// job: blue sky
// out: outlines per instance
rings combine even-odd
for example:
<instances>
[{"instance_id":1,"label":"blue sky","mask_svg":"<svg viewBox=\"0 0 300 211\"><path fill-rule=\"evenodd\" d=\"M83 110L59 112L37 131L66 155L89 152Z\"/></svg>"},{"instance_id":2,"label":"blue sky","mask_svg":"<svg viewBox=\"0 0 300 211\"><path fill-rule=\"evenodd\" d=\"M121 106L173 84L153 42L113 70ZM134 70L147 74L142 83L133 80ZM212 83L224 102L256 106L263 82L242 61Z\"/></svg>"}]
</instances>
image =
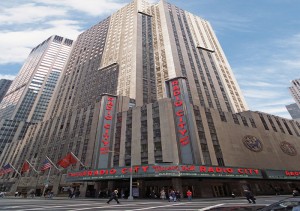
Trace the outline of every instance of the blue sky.
<instances>
[{"instance_id":1,"label":"blue sky","mask_svg":"<svg viewBox=\"0 0 300 211\"><path fill-rule=\"evenodd\" d=\"M291 80L300 78L300 0L179 0L169 0L169 2L181 8L206 19L211 23L215 31L245 97L250 109L269 113L283 117L290 118L284 106L294 102L288 91ZM20 69L22 64L28 55L31 49L52 35L56 34L73 39L80 33L109 15L131 0L25 0L1 0L0 8L0 78L6 78L13 79Z\"/></svg>"}]
</instances>

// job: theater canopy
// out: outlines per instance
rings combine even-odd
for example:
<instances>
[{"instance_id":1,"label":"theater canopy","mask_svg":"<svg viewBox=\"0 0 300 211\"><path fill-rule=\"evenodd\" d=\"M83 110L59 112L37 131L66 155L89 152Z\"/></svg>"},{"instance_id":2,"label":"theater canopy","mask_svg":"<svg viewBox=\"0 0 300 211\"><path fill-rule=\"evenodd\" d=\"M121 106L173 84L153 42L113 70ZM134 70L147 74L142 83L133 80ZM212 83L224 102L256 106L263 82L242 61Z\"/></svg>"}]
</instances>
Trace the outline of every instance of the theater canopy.
<instances>
[{"instance_id":1,"label":"theater canopy","mask_svg":"<svg viewBox=\"0 0 300 211\"><path fill-rule=\"evenodd\" d=\"M67 181L71 182L74 181L90 181L99 180L118 179L129 178L132 172L132 178L167 177L200 177L223 178L240 178L259 179L263 179L262 173L260 169L251 168L235 167L227 167L207 166L185 165L139 165L137 166L133 166L131 171L131 167L121 167L102 169L86 170L70 172L67 175Z\"/></svg>"}]
</instances>

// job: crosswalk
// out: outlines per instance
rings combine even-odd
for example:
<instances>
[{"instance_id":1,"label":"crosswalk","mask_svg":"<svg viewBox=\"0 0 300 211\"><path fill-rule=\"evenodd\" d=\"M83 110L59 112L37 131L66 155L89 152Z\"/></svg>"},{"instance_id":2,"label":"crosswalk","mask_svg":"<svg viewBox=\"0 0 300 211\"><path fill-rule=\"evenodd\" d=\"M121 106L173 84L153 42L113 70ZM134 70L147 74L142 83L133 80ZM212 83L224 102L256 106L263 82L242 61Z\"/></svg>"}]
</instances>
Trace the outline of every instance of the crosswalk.
<instances>
[{"instance_id":1,"label":"crosswalk","mask_svg":"<svg viewBox=\"0 0 300 211\"><path fill-rule=\"evenodd\" d=\"M96 210L121 211L141 211L154 210L158 211L161 210L184 211L203 211L207 210L211 208L219 207L229 203L220 201L191 201L193 202L186 201L178 202L156 201L158 202L150 201L125 201L118 204L114 203L108 204L104 201L99 202L93 201L84 201L62 200L4 200L6 201L0 200L0 210L11 211L38 211L42 210L51 211L92 211ZM230 202L231 206L248 206L247 202L241 201Z\"/></svg>"}]
</instances>

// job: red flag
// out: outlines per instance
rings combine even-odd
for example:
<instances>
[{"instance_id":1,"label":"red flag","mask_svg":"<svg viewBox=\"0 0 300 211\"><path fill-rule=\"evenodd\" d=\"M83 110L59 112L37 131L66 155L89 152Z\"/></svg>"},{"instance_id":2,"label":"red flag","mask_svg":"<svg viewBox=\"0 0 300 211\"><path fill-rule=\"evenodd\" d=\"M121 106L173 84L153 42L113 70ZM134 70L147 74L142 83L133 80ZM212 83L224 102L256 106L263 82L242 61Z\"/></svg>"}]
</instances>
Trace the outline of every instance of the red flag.
<instances>
[{"instance_id":1,"label":"red flag","mask_svg":"<svg viewBox=\"0 0 300 211\"><path fill-rule=\"evenodd\" d=\"M57 165L63 167L63 168L67 168L69 165L77 163L77 159L71 154L73 153L68 153L65 157L57 162Z\"/></svg>"},{"instance_id":2,"label":"red flag","mask_svg":"<svg viewBox=\"0 0 300 211\"><path fill-rule=\"evenodd\" d=\"M29 163L26 161L23 163L23 165L21 170L21 174L29 171L30 167Z\"/></svg>"}]
</instances>

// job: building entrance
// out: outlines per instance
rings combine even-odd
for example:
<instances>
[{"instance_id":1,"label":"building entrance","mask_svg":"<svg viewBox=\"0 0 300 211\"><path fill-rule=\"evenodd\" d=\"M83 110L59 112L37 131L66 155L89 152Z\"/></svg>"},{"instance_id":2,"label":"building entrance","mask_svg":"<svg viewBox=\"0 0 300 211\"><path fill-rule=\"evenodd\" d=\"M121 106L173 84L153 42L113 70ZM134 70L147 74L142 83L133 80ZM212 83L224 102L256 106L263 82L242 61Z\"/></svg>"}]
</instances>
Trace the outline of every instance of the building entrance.
<instances>
[{"instance_id":1,"label":"building entrance","mask_svg":"<svg viewBox=\"0 0 300 211\"><path fill-rule=\"evenodd\" d=\"M224 184L219 184L221 185L214 185L212 186L213 192L213 196L216 197L222 197L229 196L229 189L228 185Z\"/></svg>"}]
</instances>

